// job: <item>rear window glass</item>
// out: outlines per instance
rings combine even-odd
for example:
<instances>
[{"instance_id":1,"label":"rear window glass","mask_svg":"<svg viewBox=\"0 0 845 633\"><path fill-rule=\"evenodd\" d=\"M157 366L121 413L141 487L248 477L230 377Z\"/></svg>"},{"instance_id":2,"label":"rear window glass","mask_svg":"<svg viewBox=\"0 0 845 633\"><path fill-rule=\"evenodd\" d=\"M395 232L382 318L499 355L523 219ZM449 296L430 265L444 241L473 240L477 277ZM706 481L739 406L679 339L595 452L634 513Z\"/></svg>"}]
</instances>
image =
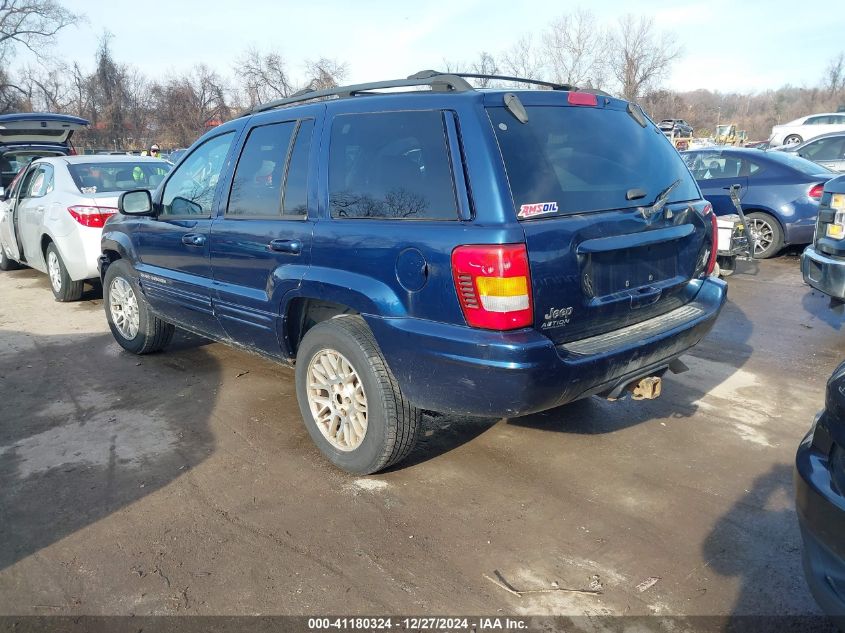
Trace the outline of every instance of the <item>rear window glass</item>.
<instances>
[{"instance_id":1,"label":"rear window glass","mask_svg":"<svg viewBox=\"0 0 845 633\"><path fill-rule=\"evenodd\" d=\"M533 215L545 217L561 214L636 207L651 204L661 192L676 181L681 180L669 196L669 202L693 200L699 197L697 186L679 155L653 126L643 128L625 111L588 107L528 106L528 123L522 124L503 107L493 107L488 110L504 161L516 211L522 217ZM646 196L629 201L625 195L632 189L644 190Z\"/></svg>"},{"instance_id":2,"label":"rear window glass","mask_svg":"<svg viewBox=\"0 0 845 633\"><path fill-rule=\"evenodd\" d=\"M126 191L141 188L153 189L160 184L172 165L164 161L140 161L138 162L113 162L69 164L68 169L74 183L81 193L86 194L109 192Z\"/></svg>"},{"instance_id":3,"label":"rear window glass","mask_svg":"<svg viewBox=\"0 0 845 633\"><path fill-rule=\"evenodd\" d=\"M766 157L778 164L794 169L807 176L814 176L820 174L832 173L834 171L821 165L791 153L776 150L766 151Z\"/></svg>"},{"instance_id":4,"label":"rear window glass","mask_svg":"<svg viewBox=\"0 0 845 633\"><path fill-rule=\"evenodd\" d=\"M334 120L331 135L329 174L331 217L342 218L417 219L457 220L457 205L442 113L438 111L406 111L396 112L341 115Z\"/></svg>"}]
</instances>

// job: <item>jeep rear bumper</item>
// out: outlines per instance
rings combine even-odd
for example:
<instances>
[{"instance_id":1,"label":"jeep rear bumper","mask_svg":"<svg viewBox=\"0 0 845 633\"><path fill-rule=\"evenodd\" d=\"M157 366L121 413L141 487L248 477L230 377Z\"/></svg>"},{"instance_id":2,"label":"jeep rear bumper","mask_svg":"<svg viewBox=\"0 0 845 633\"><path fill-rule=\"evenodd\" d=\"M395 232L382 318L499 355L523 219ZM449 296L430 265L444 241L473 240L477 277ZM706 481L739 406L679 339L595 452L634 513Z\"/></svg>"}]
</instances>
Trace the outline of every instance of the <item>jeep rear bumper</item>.
<instances>
[{"instance_id":1,"label":"jeep rear bumper","mask_svg":"<svg viewBox=\"0 0 845 633\"><path fill-rule=\"evenodd\" d=\"M417 407L443 413L489 417L513 417L549 409L590 395L618 393L623 386L640 377L663 373L671 361L699 342L711 329L726 298L726 284L720 280L710 278L701 281L695 301L677 310L636 325L599 336L558 346L535 330L498 332L408 318L386 318L364 315L405 396Z\"/></svg>"}]
</instances>

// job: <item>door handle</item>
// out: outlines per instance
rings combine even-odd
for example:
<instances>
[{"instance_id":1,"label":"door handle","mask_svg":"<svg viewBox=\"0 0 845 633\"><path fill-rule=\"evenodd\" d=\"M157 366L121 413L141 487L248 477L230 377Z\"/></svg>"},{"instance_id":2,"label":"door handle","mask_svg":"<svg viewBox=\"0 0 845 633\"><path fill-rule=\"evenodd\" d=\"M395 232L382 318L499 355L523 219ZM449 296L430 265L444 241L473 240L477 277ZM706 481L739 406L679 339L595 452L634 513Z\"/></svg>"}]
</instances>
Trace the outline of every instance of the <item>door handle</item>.
<instances>
[{"instance_id":1,"label":"door handle","mask_svg":"<svg viewBox=\"0 0 845 633\"><path fill-rule=\"evenodd\" d=\"M45 206L41 205L43 206L40 206L36 207L36 212L41 213L43 213L45 210Z\"/></svg>"},{"instance_id":2,"label":"door handle","mask_svg":"<svg viewBox=\"0 0 845 633\"><path fill-rule=\"evenodd\" d=\"M205 235L189 233L182 236L182 243L189 246L203 246L207 240Z\"/></svg>"},{"instance_id":3,"label":"door handle","mask_svg":"<svg viewBox=\"0 0 845 633\"><path fill-rule=\"evenodd\" d=\"M271 241L268 245L268 249L275 252L295 254L299 254L302 249L302 242L298 240L289 240L277 239Z\"/></svg>"}]
</instances>

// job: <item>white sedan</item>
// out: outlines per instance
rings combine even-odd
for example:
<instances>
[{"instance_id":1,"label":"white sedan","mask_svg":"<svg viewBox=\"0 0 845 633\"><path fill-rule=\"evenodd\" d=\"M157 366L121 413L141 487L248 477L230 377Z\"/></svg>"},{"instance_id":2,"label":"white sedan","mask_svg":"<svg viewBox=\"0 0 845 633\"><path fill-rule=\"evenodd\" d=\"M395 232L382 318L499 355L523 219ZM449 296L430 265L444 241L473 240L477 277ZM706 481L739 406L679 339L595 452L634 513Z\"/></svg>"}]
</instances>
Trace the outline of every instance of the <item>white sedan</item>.
<instances>
[{"instance_id":1,"label":"white sedan","mask_svg":"<svg viewBox=\"0 0 845 633\"><path fill-rule=\"evenodd\" d=\"M845 113L821 113L803 117L787 123L773 127L769 141L769 147L801 143L827 133L845 131Z\"/></svg>"},{"instance_id":2,"label":"white sedan","mask_svg":"<svg viewBox=\"0 0 845 633\"><path fill-rule=\"evenodd\" d=\"M124 191L142 188L154 189L164 178L171 165L165 161L153 158L118 156L63 156L37 159L18 174L7 190L0 193L0 270L10 270L24 264L49 275L52 290L57 301L72 301L81 297L84 281L98 277L97 260L100 254L100 239L104 222L117 211L118 196Z\"/></svg>"}]
</instances>

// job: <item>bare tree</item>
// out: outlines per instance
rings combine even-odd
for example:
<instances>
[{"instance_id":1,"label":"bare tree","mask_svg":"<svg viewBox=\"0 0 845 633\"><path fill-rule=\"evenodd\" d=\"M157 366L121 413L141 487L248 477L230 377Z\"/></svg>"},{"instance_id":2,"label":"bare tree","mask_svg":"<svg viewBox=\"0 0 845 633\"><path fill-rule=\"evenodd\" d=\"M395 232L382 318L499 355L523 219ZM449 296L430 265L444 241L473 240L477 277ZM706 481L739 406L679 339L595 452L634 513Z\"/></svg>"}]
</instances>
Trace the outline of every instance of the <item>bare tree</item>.
<instances>
[{"instance_id":1,"label":"bare tree","mask_svg":"<svg viewBox=\"0 0 845 633\"><path fill-rule=\"evenodd\" d=\"M560 83L597 88L602 88L606 80L608 36L598 25L595 16L589 11L580 9L572 13L564 15L553 21L543 35L546 62L553 80Z\"/></svg>"},{"instance_id":2,"label":"bare tree","mask_svg":"<svg viewBox=\"0 0 845 633\"><path fill-rule=\"evenodd\" d=\"M23 81L28 87L32 109L40 111L66 111L72 102L71 86L66 82L65 78L69 70L62 62L54 65L37 67L30 65L21 72Z\"/></svg>"},{"instance_id":3,"label":"bare tree","mask_svg":"<svg viewBox=\"0 0 845 633\"><path fill-rule=\"evenodd\" d=\"M541 79L543 74L543 61L534 43L533 37L529 34L522 37L503 53L499 57L503 73L513 76L534 79Z\"/></svg>"},{"instance_id":4,"label":"bare tree","mask_svg":"<svg viewBox=\"0 0 845 633\"><path fill-rule=\"evenodd\" d=\"M284 60L279 53L273 52L263 53L256 49L249 49L238 62L234 70L236 75L239 79L249 107L272 100L290 96L294 91L294 85L288 74Z\"/></svg>"},{"instance_id":5,"label":"bare tree","mask_svg":"<svg viewBox=\"0 0 845 633\"><path fill-rule=\"evenodd\" d=\"M21 85L10 76L4 69L0 68L0 113L20 111L25 111L31 108L31 95L26 88Z\"/></svg>"},{"instance_id":6,"label":"bare tree","mask_svg":"<svg viewBox=\"0 0 845 633\"><path fill-rule=\"evenodd\" d=\"M43 45L48 42L62 29L77 23L81 17L64 8L55 0L0 0L0 59L8 60L17 44L22 45L39 57L43 56Z\"/></svg>"},{"instance_id":7,"label":"bare tree","mask_svg":"<svg viewBox=\"0 0 845 633\"><path fill-rule=\"evenodd\" d=\"M498 64L493 55L486 51L482 51L476 60L471 64L469 72L474 74L491 75L495 75L500 73ZM479 78L472 81L480 88L490 87L492 80L485 78Z\"/></svg>"},{"instance_id":8,"label":"bare tree","mask_svg":"<svg viewBox=\"0 0 845 633\"><path fill-rule=\"evenodd\" d=\"M830 96L833 96L845 87L845 52L840 52L837 56L831 59L825 71L824 84Z\"/></svg>"},{"instance_id":9,"label":"bare tree","mask_svg":"<svg viewBox=\"0 0 845 633\"><path fill-rule=\"evenodd\" d=\"M347 76L348 70L347 64L339 62L337 60L325 58L321 58L315 61L309 60L305 62L306 73L309 78L306 83L306 87L316 90L323 90L339 86Z\"/></svg>"},{"instance_id":10,"label":"bare tree","mask_svg":"<svg viewBox=\"0 0 845 633\"><path fill-rule=\"evenodd\" d=\"M628 100L635 101L639 99L647 88L666 75L672 63L681 56L681 50L670 33L655 33L653 19L642 16L638 18L629 14L620 18L617 28L610 39L611 47L610 56L612 73L618 82L623 96Z\"/></svg>"},{"instance_id":11,"label":"bare tree","mask_svg":"<svg viewBox=\"0 0 845 633\"><path fill-rule=\"evenodd\" d=\"M164 83L153 85L151 89L157 124L157 132L160 137L157 142L176 147L186 147L209 128L231 118L232 112L226 97L227 89L219 75L203 64L193 67L190 72L167 79Z\"/></svg>"}]
</instances>

